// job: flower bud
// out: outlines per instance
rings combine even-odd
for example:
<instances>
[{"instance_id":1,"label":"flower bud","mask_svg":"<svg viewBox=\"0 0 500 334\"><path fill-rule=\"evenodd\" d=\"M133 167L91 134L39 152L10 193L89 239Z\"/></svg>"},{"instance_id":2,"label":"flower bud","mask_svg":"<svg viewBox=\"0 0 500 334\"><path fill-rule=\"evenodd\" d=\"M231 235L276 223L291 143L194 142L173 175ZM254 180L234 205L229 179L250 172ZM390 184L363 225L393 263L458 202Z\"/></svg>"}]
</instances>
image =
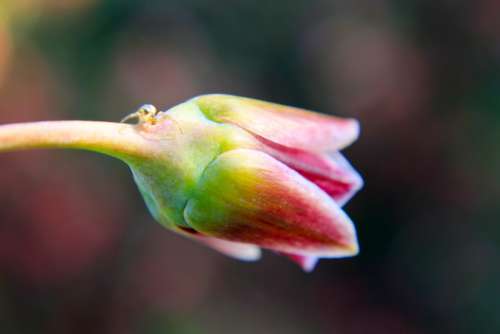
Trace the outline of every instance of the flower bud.
<instances>
[{"instance_id":1,"label":"flower bud","mask_svg":"<svg viewBox=\"0 0 500 334\"><path fill-rule=\"evenodd\" d=\"M285 254L308 271L313 269L318 257L341 257L355 255L358 251L355 228L341 207L362 185L362 179L338 151L357 138L360 127L355 120L338 118L251 99L224 95L205 95L190 100L159 115L156 124L138 124L152 138L170 134L169 139L163 139L165 162L155 167L141 163L132 166L136 180L153 215L164 225L207 244L231 256L248 260L259 258L258 248L270 249ZM169 130L162 129L167 124L176 124Z\"/></svg>"},{"instance_id":2,"label":"flower bud","mask_svg":"<svg viewBox=\"0 0 500 334\"><path fill-rule=\"evenodd\" d=\"M66 121L0 126L0 151L27 148L47 148L54 147L88 149L117 157L128 164L149 210L155 219L169 229L205 244L227 255L244 260L255 260L259 258L261 248L272 250L290 258L307 271L311 271L319 258L353 256L359 251L354 225L340 207L362 187L362 179L338 151L353 142L359 135L359 125L355 120L323 115L300 109L230 95L205 95L194 98L163 112L148 104L125 119L138 118L138 124Z\"/></svg>"}]
</instances>

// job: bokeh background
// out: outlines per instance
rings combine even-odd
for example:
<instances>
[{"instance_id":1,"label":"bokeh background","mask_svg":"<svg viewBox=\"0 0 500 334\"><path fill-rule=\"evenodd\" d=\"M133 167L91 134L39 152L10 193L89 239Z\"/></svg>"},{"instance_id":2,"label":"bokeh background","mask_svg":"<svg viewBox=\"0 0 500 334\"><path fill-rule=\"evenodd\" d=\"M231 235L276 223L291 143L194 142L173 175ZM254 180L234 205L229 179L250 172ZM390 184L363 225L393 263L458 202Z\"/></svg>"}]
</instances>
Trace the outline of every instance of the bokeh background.
<instances>
[{"instance_id":1,"label":"bokeh background","mask_svg":"<svg viewBox=\"0 0 500 334\"><path fill-rule=\"evenodd\" d=\"M88 119L116 121L147 101L165 109L197 94L222 92L252 97L360 119L363 131L359 141L344 152L364 176L367 186L345 207L357 226L361 247L358 258L322 261L313 273L306 274L288 260L269 253L258 263L239 263L167 231L151 219L126 167L117 161L86 152L44 151L3 154L0 158L0 333L144 333L148 334L247 333L332 333L347 334L500 333L500 324L500 88L500 1L491 0L464 1L438 0L210 1L204 0L160 1L120 0L0 0L0 123L60 119Z\"/></svg>"}]
</instances>

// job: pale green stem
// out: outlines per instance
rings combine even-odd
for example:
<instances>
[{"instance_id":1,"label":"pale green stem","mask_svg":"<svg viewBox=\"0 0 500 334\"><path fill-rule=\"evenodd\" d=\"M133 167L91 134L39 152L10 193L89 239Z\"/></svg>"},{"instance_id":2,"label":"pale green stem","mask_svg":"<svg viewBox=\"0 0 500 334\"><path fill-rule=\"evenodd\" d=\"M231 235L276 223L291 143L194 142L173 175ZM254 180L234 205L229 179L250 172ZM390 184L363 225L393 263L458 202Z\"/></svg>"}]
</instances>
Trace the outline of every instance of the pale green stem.
<instances>
[{"instance_id":1,"label":"pale green stem","mask_svg":"<svg viewBox=\"0 0 500 334\"><path fill-rule=\"evenodd\" d=\"M159 153L158 145L154 145L154 141L144 138L133 125L120 123L89 121L49 121L47 122L37 122L0 125L0 152L41 148L65 148L90 150L106 154L128 162L138 159L150 159Z\"/></svg>"}]
</instances>

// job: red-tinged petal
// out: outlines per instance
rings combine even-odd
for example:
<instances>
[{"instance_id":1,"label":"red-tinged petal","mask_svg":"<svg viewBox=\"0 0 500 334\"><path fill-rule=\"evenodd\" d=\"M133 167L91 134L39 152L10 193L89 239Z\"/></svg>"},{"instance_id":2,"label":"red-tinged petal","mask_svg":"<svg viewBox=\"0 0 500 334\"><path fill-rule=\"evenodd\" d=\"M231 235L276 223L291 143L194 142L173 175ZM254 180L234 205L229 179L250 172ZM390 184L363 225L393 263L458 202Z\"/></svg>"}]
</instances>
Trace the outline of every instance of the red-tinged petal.
<instances>
[{"instance_id":1,"label":"red-tinged petal","mask_svg":"<svg viewBox=\"0 0 500 334\"><path fill-rule=\"evenodd\" d=\"M247 244L243 243L230 241L209 237L199 237L198 240L212 248L226 255L234 258L239 260L248 261L255 261L261 259L261 252L260 248L254 245Z\"/></svg>"},{"instance_id":2,"label":"red-tinged petal","mask_svg":"<svg viewBox=\"0 0 500 334\"><path fill-rule=\"evenodd\" d=\"M312 272L314 269L316 265L319 260L320 259L316 256L303 255L286 253L279 253L282 255L287 257L291 260L297 264L306 272Z\"/></svg>"},{"instance_id":3,"label":"red-tinged petal","mask_svg":"<svg viewBox=\"0 0 500 334\"><path fill-rule=\"evenodd\" d=\"M198 241L223 254L236 259L246 261L255 261L261 259L261 249L255 245L243 243L224 240L212 237L208 237L203 235L192 229L184 227L178 227L177 232L187 237Z\"/></svg>"},{"instance_id":4,"label":"red-tinged petal","mask_svg":"<svg viewBox=\"0 0 500 334\"><path fill-rule=\"evenodd\" d=\"M356 120L340 118L317 113L302 109L241 97L226 95L214 95L201 95L194 99L202 111L208 118L217 122L234 124L254 134L285 146L316 152L322 152L338 150L347 146L357 139L359 132L359 124Z\"/></svg>"},{"instance_id":5,"label":"red-tinged petal","mask_svg":"<svg viewBox=\"0 0 500 334\"><path fill-rule=\"evenodd\" d=\"M363 181L361 177L353 168L340 152L336 152L329 154L318 154L283 146L269 141L261 137L257 137L264 145L264 150L279 160L283 162L306 178L314 183L327 193L342 207L363 185Z\"/></svg>"},{"instance_id":6,"label":"red-tinged petal","mask_svg":"<svg viewBox=\"0 0 500 334\"><path fill-rule=\"evenodd\" d=\"M339 257L355 255L358 250L355 228L349 218L331 198L318 187L284 164L267 154L259 151L244 149L237 149L222 154L207 167L186 207L184 216L187 223L201 234L227 240L254 244L266 248L282 252L325 257Z\"/></svg>"}]
</instances>

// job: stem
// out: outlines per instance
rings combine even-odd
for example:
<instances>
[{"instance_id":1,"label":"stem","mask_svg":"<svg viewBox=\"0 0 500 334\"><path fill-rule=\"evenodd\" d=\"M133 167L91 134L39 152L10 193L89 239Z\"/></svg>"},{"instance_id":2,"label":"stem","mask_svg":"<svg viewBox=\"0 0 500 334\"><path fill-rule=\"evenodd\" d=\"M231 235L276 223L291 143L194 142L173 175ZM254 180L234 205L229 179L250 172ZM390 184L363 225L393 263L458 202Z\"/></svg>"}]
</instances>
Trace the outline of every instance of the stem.
<instances>
[{"instance_id":1,"label":"stem","mask_svg":"<svg viewBox=\"0 0 500 334\"><path fill-rule=\"evenodd\" d=\"M127 162L136 159L149 159L158 153L158 145L154 145L154 141L144 138L133 125L120 123L89 121L49 121L47 122L37 122L0 125L0 153L17 150L44 148L59 148L82 149L103 153L118 158Z\"/></svg>"}]
</instances>

